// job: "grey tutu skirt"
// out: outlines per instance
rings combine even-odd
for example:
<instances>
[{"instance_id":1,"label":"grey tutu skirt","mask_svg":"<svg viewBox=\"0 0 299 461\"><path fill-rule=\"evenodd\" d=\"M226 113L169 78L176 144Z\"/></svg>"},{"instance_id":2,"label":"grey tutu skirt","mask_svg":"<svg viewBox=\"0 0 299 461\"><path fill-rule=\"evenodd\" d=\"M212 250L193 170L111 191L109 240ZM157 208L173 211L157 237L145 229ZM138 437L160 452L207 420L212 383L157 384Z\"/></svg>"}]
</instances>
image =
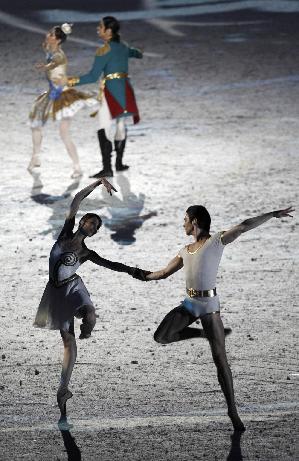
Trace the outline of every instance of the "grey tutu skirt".
<instances>
[{"instance_id":1,"label":"grey tutu skirt","mask_svg":"<svg viewBox=\"0 0 299 461\"><path fill-rule=\"evenodd\" d=\"M77 278L57 288L52 282L48 282L45 289L37 311L34 323L35 327L59 330L68 330L70 323L81 307L85 305L92 305L90 296L81 278L78 275Z\"/></svg>"}]
</instances>

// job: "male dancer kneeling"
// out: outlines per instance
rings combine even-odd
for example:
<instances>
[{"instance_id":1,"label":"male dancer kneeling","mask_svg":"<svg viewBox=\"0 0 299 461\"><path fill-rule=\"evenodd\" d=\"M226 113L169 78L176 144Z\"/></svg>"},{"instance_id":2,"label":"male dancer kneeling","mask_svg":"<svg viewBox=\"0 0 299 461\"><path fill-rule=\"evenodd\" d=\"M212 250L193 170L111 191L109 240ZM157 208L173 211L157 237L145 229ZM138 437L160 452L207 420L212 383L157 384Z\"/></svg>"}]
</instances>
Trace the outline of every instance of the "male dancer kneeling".
<instances>
[{"instance_id":1,"label":"male dancer kneeling","mask_svg":"<svg viewBox=\"0 0 299 461\"><path fill-rule=\"evenodd\" d=\"M217 233L211 236L209 232L211 220L210 216L205 207L196 205L188 207L184 220L185 234L193 236L194 242L181 249L178 255L163 269L146 275L146 280L157 280L166 278L184 266L186 275L186 286L187 296L182 303L167 314L154 334L154 339L158 342L164 344L200 336L200 330L187 327L200 317L205 334L210 344L213 359L217 369L218 379L226 400L228 408L228 414L235 430L244 431L245 427L238 415L234 397L232 374L227 361L225 346L225 337L223 325L220 315L220 308L219 301L215 286L217 273L224 247L238 238L241 234L259 226L273 217L280 218L288 216L293 211L292 207L264 214L247 220L227 231Z\"/></svg>"}]
</instances>

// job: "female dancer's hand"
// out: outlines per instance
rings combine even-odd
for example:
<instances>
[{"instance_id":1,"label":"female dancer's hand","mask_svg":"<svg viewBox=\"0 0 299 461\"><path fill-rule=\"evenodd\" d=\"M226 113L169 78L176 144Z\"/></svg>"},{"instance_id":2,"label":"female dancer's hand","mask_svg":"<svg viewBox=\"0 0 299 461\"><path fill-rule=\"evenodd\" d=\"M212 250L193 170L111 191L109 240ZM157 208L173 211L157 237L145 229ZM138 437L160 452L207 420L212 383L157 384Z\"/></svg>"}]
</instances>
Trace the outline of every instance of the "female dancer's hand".
<instances>
[{"instance_id":1,"label":"female dancer's hand","mask_svg":"<svg viewBox=\"0 0 299 461\"><path fill-rule=\"evenodd\" d=\"M116 192L117 192L117 191L113 186L107 179L103 177L102 179L101 177L100 184L104 184L103 185L106 189L109 194L112 195L112 190Z\"/></svg>"},{"instance_id":2,"label":"female dancer's hand","mask_svg":"<svg viewBox=\"0 0 299 461\"><path fill-rule=\"evenodd\" d=\"M285 209L279 210L273 212L273 216L276 218L290 217L294 217L289 213L291 213L296 210L291 206Z\"/></svg>"},{"instance_id":3,"label":"female dancer's hand","mask_svg":"<svg viewBox=\"0 0 299 461\"><path fill-rule=\"evenodd\" d=\"M37 69L39 71L44 71L46 67L47 66L43 63L36 63L35 65L35 69Z\"/></svg>"}]
</instances>

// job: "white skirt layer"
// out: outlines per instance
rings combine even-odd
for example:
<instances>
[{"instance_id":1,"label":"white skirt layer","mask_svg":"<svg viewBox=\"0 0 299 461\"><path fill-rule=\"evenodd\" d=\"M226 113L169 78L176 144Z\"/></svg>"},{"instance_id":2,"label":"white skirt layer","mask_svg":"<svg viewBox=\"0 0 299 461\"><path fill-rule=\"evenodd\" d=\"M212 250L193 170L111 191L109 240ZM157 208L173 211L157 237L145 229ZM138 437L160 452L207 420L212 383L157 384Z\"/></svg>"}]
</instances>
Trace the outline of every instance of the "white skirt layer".
<instances>
[{"instance_id":1,"label":"white skirt layer","mask_svg":"<svg viewBox=\"0 0 299 461\"><path fill-rule=\"evenodd\" d=\"M49 96L50 92L48 91L39 96L34 103L31 111L29 115L29 124L31 128L37 128L41 127L51 118L59 121L64 119L73 117L77 112L83 108L92 108L96 109L99 105L99 101L93 95L76 90L72 88L66 88L56 100L52 100Z\"/></svg>"}]
</instances>

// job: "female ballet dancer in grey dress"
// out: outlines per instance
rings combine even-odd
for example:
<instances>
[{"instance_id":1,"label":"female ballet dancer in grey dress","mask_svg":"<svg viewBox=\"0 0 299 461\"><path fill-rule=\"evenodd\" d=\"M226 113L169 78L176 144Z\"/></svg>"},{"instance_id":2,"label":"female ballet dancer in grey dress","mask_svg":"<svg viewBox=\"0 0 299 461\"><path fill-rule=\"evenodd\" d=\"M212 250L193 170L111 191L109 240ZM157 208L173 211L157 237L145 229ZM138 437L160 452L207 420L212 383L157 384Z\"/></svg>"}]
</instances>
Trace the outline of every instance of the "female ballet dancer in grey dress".
<instances>
[{"instance_id":1,"label":"female ballet dancer in grey dress","mask_svg":"<svg viewBox=\"0 0 299 461\"><path fill-rule=\"evenodd\" d=\"M102 223L101 219L98 215L91 213L84 215L80 220L78 229L74 232L75 218L81 202L86 197L98 186L102 183L111 195L114 188L105 178L101 178L77 193L73 200L61 232L50 253L49 264L49 280L44 291L36 316L34 325L41 328L45 327L60 330L64 346L64 356L60 384L57 394L57 400L62 419L66 417L66 401L73 396L68 387L76 358L77 350L74 329L74 317L82 318L80 339L89 338L96 322L95 310L87 290L82 280L76 273L78 267L88 260L98 265L120 272L125 272L137 279L144 280L145 276L140 269L107 260L98 255L95 251L88 249L84 241L86 237L91 237L96 234Z\"/></svg>"},{"instance_id":2,"label":"female ballet dancer in grey dress","mask_svg":"<svg viewBox=\"0 0 299 461\"><path fill-rule=\"evenodd\" d=\"M225 346L225 332L220 315L220 305L215 286L218 268L225 246L235 240L245 232L257 227L274 217L279 218L287 217L293 211L292 207L263 214L263 215L248 219L226 231L210 235L210 226L211 218L205 207L197 205L188 208L185 215L184 222L185 233L189 236L193 236L194 242L181 249L178 255L170 261L164 269L146 274L146 280L157 280L166 278L180 269L184 267L186 278L186 289L187 295L181 304L169 312L162 321L154 335L155 341L164 344L191 338L202 336L201 330L188 326L200 318L206 337L210 343L213 359L217 369L218 380L225 397L228 408L228 414L235 430L244 431L245 427L238 415L234 397L233 381L231 371L227 361Z\"/></svg>"}]
</instances>

